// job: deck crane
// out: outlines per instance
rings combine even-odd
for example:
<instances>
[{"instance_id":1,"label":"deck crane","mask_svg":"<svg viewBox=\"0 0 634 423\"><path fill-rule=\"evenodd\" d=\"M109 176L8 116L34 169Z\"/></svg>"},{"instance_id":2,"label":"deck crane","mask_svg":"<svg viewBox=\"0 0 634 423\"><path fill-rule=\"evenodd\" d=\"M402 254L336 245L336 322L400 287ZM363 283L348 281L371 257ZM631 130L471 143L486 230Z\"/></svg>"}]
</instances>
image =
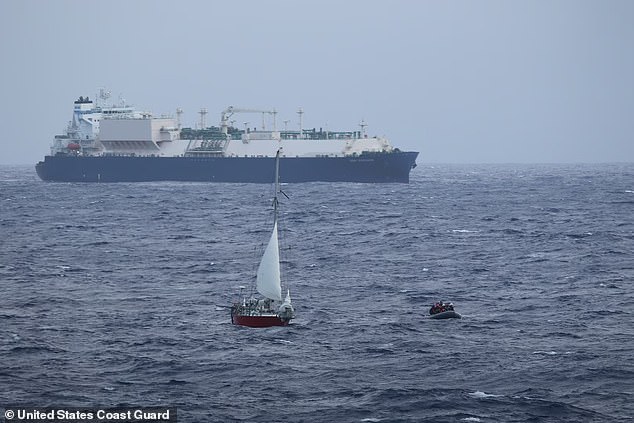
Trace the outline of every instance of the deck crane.
<instances>
[{"instance_id":1,"label":"deck crane","mask_svg":"<svg viewBox=\"0 0 634 423\"><path fill-rule=\"evenodd\" d=\"M273 115L273 131L276 131L276 116L277 112L275 109L271 110L248 109L240 108L236 108L230 105L228 108L221 112L221 130L223 134L228 134L228 122L230 117L235 113L262 113L262 129L265 130L265 114Z\"/></svg>"}]
</instances>

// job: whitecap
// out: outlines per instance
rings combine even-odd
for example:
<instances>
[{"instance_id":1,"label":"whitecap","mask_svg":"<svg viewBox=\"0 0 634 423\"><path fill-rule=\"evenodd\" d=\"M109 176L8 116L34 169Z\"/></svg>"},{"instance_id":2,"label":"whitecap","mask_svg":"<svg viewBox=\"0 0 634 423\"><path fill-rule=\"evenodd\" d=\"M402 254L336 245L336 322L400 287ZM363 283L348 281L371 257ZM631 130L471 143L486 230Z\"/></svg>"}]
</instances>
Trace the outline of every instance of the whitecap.
<instances>
[{"instance_id":1,"label":"whitecap","mask_svg":"<svg viewBox=\"0 0 634 423\"><path fill-rule=\"evenodd\" d=\"M454 233L478 233L479 231L463 229L455 229L451 231Z\"/></svg>"},{"instance_id":2,"label":"whitecap","mask_svg":"<svg viewBox=\"0 0 634 423\"><path fill-rule=\"evenodd\" d=\"M425 272L429 271L429 269L427 268L423 268L422 271Z\"/></svg>"},{"instance_id":3,"label":"whitecap","mask_svg":"<svg viewBox=\"0 0 634 423\"><path fill-rule=\"evenodd\" d=\"M480 391L475 391L477 392L470 393L467 395L477 398L486 398L499 397L503 397L503 395L488 394L484 392Z\"/></svg>"},{"instance_id":4,"label":"whitecap","mask_svg":"<svg viewBox=\"0 0 634 423\"><path fill-rule=\"evenodd\" d=\"M533 354L548 355L556 355L559 354L555 351L534 351Z\"/></svg>"},{"instance_id":5,"label":"whitecap","mask_svg":"<svg viewBox=\"0 0 634 423\"><path fill-rule=\"evenodd\" d=\"M479 418L475 417L469 417L461 419L461 421L472 422L480 422L481 420Z\"/></svg>"},{"instance_id":6,"label":"whitecap","mask_svg":"<svg viewBox=\"0 0 634 423\"><path fill-rule=\"evenodd\" d=\"M379 422L382 420L378 418L365 418L360 421L362 422L373 422L371 423Z\"/></svg>"}]
</instances>

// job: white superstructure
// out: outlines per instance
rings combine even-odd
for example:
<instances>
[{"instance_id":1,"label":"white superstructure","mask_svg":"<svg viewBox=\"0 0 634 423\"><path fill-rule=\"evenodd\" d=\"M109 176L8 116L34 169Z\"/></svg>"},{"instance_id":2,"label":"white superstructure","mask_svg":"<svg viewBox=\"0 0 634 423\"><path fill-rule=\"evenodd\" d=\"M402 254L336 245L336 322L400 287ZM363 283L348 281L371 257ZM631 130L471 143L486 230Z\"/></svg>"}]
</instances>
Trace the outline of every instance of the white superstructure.
<instances>
[{"instance_id":1,"label":"white superstructure","mask_svg":"<svg viewBox=\"0 0 634 423\"><path fill-rule=\"evenodd\" d=\"M56 135L51 151L53 156L58 153L85 155L191 156L242 157L274 157L280 148L284 157L350 156L370 152L390 152L394 150L389 140L383 137L368 137L365 132L365 122L361 122L359 131L340 132L308 130L303 128L303 110L299 109L299 130L277 130L277 110L261 110L230 107L221 113L220 127L205 127L206 109L201 109L201 129L181 128L180 119L183 110L177 109L177 119L170 117L153 117L151 113L140 112L122 102L118 105L106 104L110 94L102 90L96 103L87 98L80 97L75 103L73 118L69 124L65 135ZM248 128L240 129L233 127L229 118L237 113L262 113L262 129ZM272 130L266 130L266 117L272 120Z\"/></svg>"},{"instance_id":2,"label":"white superstructure","mask_svg":"<svg viewBox=\"0 0 634 423\"><path fill-rule=\"evenodd\" d=\"M126 105L124 100L121 99L119 104L109 103L110 93L102 89L99 94L95 102L88 97L80 97L74 102L74 106L72 120L68 123L65 135L56 135L51 148L51 154L54 155L59 152L66 153L70 151L80 152L83 154L98 154L103 150L97 140L100 130L102 120L110 118L133 119L148 117L149 115L135 110L132 106Z\"/></svg>"}]
</instances>

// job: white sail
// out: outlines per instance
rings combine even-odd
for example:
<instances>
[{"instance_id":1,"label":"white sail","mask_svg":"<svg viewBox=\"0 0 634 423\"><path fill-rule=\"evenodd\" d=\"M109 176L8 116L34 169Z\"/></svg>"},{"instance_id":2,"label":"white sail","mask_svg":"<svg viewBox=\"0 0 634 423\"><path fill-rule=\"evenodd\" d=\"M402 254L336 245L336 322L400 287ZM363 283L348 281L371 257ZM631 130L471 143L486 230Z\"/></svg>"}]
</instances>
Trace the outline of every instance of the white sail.
<instances>
[{"instance_id":1,"label":"white sail","mask_svg":"<svg viewBox=\"0 0 634 423\"><path fill-rule=\"evenodd\" d=\"M257 271L257 291L262 295L273 300L282 301L281 290L281 286L278 237L277 222L275 222L271 237L265 250Z\"/></svg>"}]
</instances>

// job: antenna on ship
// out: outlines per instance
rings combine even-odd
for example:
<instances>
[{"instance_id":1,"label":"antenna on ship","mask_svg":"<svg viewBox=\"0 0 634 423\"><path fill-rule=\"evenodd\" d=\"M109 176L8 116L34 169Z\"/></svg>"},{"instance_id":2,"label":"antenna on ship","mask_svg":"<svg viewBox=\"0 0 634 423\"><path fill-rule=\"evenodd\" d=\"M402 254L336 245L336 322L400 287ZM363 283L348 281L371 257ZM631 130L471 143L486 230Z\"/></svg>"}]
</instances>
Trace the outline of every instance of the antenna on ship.
<instances>
[{"instance_id":1,"label":"antenna on ship","mask_svg":"<svg viewBox=\"0 0 634 423\"><path fill-rule=\"evenodd\" d=\"M100 88L100 91L98 97L101 103L105 104L106 102L110 97L111 96L111 92L106 90L105 88Z\"/></svg>"},{"instance_id":2,"label":"antenna on ship","mask_svg":"<svg viewBox=\"0 0 634 423\"><path fill-rule=\"evenodd\" d=\"M299 116L299 138L302 139L303 139L303 114L304 112L302 108L300 107L297 112Z\"/></svg>"},{"instance_id":3,"label":"antenna on ship","mask_svg":"<svg viewBox=\"0 0 634 423\"><path fill-rule=\"evenodd\" d=\"M177 127L180 131L181 127L181 118L183 113L183 109L182 108L178 108L176 109L177 119Z\"/></svg>"},{"instance_id":4,"label":"antenna on ship","mask_svg":"<svg viewBox=\"0 0 634 423\"><path fill-rule=\"evenodd\" d=\"M202 129L206 128L206 118L207 112L208 112L206 108L201 108L199 112L200 116L200 129Z\"/></svg>"},{"instance_id":5,"label":"antenna on ship","mask_svg":"<svg viewBox=\"0 0 634 423\"><path fill-rule=\"evenodd\" d=\"M100 92L99 97L104 100L106 100L110 97L111 93L105 89L104 88L100 88Z\"/></svg>"},{"instance_id":6,"label":"antenna on ship","mask_svg":"<svg viewBox=\"0 0 634 423\"><path fill-rule=\"evenodd\" d=\"M365 122L363 118L359 125L361 128L361 137L364 138L366 137L366 133L365 129L368 125Z\"/></svg>"}]
</instances>

